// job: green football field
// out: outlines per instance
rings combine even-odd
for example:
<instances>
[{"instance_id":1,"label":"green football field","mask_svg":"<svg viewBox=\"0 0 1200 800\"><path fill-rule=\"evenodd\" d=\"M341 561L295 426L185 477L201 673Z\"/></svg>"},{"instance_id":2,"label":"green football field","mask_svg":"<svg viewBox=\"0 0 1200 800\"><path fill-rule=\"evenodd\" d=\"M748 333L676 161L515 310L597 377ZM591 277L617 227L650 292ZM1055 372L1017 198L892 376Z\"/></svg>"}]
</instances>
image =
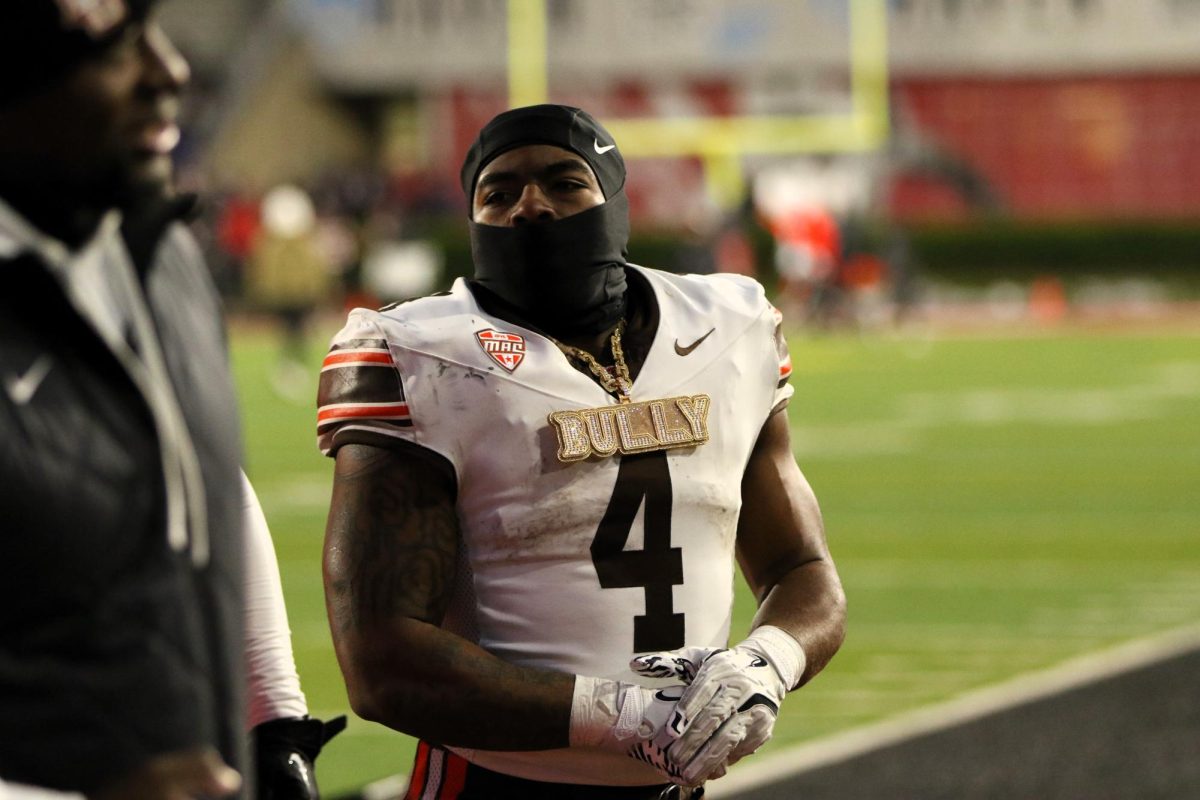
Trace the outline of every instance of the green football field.
<instances>
[{"instance_id":1,"label":"green football field","mask_svg":"<svg viewBox=\"0 0 1200 800\"><path fill-rule=\"evenodd\" d=\"M847 643L823 675L788 700L769 748L773 750L920 706L1109 645L1200 620L1200 329L1183 332L1055 332L934 337L928 335L791 337L796 396L790 407L795 450L822 503L830 542L851 606ZM284 401L270 389L274 340L263 333L235 335L234 362L242 397L249 473L259 492L277 544L298 664L312 713L324 717L349 712L325 621L320 576L320 551L332 464L316 452L312 404ZM321 757L318 770L324 792L333 795L408 769L412 740L354 718ZM743 633L753 609L744 591L735 612L734 636ZM314 376L324 347L317 341L312 352Z\"/></svg>"}]
</instances>

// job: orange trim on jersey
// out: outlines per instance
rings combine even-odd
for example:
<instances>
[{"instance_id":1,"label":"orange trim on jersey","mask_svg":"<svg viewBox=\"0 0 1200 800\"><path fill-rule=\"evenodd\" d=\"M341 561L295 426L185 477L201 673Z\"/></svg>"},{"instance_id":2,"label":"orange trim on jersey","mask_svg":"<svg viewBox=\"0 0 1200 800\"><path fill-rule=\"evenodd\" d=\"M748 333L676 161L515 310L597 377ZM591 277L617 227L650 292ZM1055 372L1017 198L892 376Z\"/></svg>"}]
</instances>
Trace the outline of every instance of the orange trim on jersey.
<instances>
[{"instance_id":1,"label":"orange trim on jersey","mask_svg":"<svg viewBox=\"0 0 1200 800\"><path fill-rule=\"evenodd\" d=\"M337 366L343 366L349 363L365 363L391 365L393 361L389 352L385 350L349 350L347 351L335 351L328 354L323 361L322 369Z\"/></svg>"},{"instance_id":2,"label":"orange trim on jersey","mask_svg":"<svg viewBox=\"0 0 1200 800\"><path fill-rule=\"evenodd\" d=\"M383 419L410 419L410 412L407 403L395 403L393 404L354 404L332 405L321 408L318 412L318 424L343 419L372 418Z\"/></svg>"},{"instance_id":3,"label":"orange trim on jersey","mask_svg":"<svg viewBox=\"0 0 1200 800\"><path fill-rule=\"evenodd\" d=\"M441 789L437 796L446 800L456 799L465 787L467 769L469 764L466 760L457 754L447 750L445 765L443 771L443 780Z\"/></svg>"},{"instance_id":4,"label":"orange trim on jersey","mask_svg":"<svg viewBox=\"0 0 1200 800\"><path fill-rule=\"evenodd\" d=\"M420 741L418 747L408 789L403 800L419 800L424 791L424 785L427 777L430 752L430 747L425 741Z\"/></svg>"},{"instance_id":5,"label":"orange trim on jersey","mask_svg":"<svg viewBox=\"0 0 1200 800\"><path fill-rule=\"evenodd\" d=\"M409 785L403 800L456 800L465 787L469 762L451 751L420 741L418 747ZM431 766L436 758L440 759L440 767L437 785L432 784Z\"/></svg>"},{"instance_id":6,"label":"orange trim on jersey","mask_svg":"<svg viewBox=\"0 0 1200 800\"><path fill-rule=\"evenodd\" d=\"M781 364L779 370L779 376L781 379L789 377L792 372L792 366L790 357Z\"/></svg>"}]
</instances>

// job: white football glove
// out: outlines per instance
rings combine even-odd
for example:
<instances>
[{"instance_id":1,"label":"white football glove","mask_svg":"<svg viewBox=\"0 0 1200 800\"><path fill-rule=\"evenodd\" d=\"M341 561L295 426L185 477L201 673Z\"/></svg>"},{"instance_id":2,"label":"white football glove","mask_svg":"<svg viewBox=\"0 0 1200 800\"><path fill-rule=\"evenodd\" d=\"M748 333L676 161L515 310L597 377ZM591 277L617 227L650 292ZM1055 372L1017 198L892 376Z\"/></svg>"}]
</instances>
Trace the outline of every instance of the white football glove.
<instances>
[{"instance_id":1,"label":"white football glove","mask_svg":"<svg viewBox=\"0 0 1200 800\"><path fill-rule=\"evenodd\" d=\"M756 750L770 739L780 704L786 692L798 683L806 662L802 648L788 633L772 626L760 626L743 642L731 649L712 651L695 672L676 709L676 719L664 730L663 738L676 737L673 743L663 741L659 746L685 785L696 785L724 774L727 767ZM672 665L681 678L688 671L693 659L703 648L683 648L679 650L639 657L635 662L664 669Z\"/></svg>"},{"instance_id":2,"label":"white football glove","mask_svg":"<svg viewBox=\"0 0 1200 800\"><path fill-rule=\"evenodd\" d=\"M639 674L650 678L671 679L679 680L684 684L690 684L704 660L723 648L701 647L684 647L676 650L649 654L638 656L630 661L630 669Z\"/></svg>"},{"instance_id":3,"label":"white football glove","mask_svg":"<svg viewBox=\"0 0 1200 800\"><path fill-rule=\"evenodd\" d=\"M668 759L664 751L683 732L670 727L680 721L674 709L685 687L675 686L656 689L585 676L576 676L570 723L570 745L598 747L618 752L649 764L655 768L666 781L679 782L679 772Z\"/></svg>"}]
</instances>

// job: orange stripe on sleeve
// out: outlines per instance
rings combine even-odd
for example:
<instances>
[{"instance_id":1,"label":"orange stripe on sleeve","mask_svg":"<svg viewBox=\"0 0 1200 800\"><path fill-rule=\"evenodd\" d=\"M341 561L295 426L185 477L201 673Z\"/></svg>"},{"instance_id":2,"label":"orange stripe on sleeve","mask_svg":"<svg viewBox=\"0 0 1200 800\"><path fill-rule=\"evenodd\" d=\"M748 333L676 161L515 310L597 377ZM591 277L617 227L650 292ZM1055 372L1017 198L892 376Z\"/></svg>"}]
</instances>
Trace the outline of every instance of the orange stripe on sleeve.
<instances>
[{"instance_id":1,"label":"orange stripe on sleeve","mask_svg":"<svg viewBox=\"0 0 1200 800\"><path fill-rule=\"evenodd\" d=\"M318 412L318 424L341 419L375 418L380 419L404 419L409 418L410 414L407 403L398 403L382 405L346 405L342 406L334 405L321 408Z\"/></svg>"},{"instance_id":2,"label":"orange stripe on sleeve","mask_svg":"<svg viewBox=\"0 0 1200 800\"><path fill-rule=\"evenodd\" d=\"M374 350L351 350L347 351L333 351L326 356L323 362L323 368L344 365L348 363L365 363L391 365L393 361L389 352Z\"/></svg>"}]
</instances>

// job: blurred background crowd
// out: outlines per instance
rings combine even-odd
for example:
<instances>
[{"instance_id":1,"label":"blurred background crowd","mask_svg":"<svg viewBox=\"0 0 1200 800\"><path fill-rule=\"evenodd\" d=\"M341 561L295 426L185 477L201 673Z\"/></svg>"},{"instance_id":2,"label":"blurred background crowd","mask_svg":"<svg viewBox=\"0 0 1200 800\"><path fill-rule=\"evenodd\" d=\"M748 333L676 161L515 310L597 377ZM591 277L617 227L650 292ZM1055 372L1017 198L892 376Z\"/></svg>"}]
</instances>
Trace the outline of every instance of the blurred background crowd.
<instances>
[{"instance_id":1,"label":"blurred background crowd","mask_svg":"<svg viewBox=\"0 0 1200 800\"><path fill-rule=\"evenodd\" d=\"M735 271L754 275L778 292L778 303L792 319L822 326L881 327L973 307L993 318L1051 323L1076 315L1151 315L1197 294L1196 255L1200 249L1200 2L1193 0L865 0L887 10L875 57L884 58L886 134L875 148L814 133L792 153L746 153L736 159L734 179L714 180L714 164L698 154L640 158L631 167L632 261L682 271ZM177 0L166 5L165 20L197 72L182 153L184 182L207 198L196 224L220 285L236 310L271 312L300 332L308 309L380 304L432 291L471 271L457 167L474 130L510 101L505 65L509 8L504 0ZM602 119L798 117L848 113L855 100L851 16L864 0L614 0L547 0L544 5L550 99L588 107Z\"/></svg>"}]
</instances>

